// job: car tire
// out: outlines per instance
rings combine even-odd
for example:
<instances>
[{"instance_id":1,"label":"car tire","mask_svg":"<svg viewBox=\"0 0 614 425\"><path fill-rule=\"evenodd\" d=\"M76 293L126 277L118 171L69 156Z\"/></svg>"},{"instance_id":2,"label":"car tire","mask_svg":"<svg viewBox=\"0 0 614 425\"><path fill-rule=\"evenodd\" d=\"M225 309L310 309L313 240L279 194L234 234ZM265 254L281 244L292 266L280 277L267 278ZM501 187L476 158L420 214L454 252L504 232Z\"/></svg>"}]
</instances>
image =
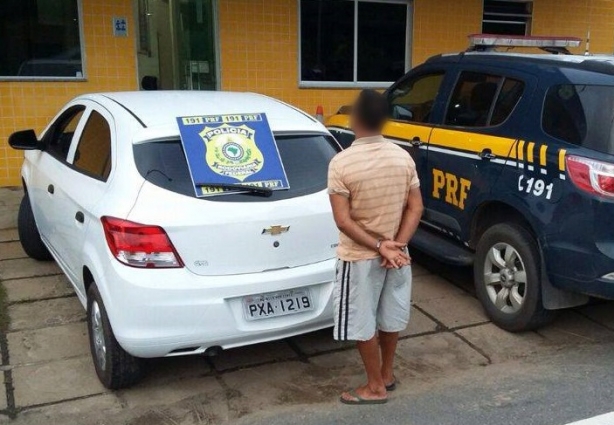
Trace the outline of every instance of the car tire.
<instances>
[{"instance_id":1,"label":"car tire","mask_svg":"<svg viewBox=\"0 0 614 425\"><path fill-rule=\"evenodd\" d=\"M553 319L556 312L545 309L542 302L541 283L541 259L536 241L527 229L515 224L496 224L485 231L477 245L474 267L474 281L477 295L489 318L500 328L513 332L532 330L544 325Z\"/></svg>"},{"instance_id":2,"label":"car tire","mask_svg":"<svg viewBox=\"0 0 614 425\"><path fill-rule=\"evenodd\" d=\"M22 247L26 254L32 258L41 261L49 261L54 259L42 240L34 216L28 194L25 193L20 205L18 216L18 233Z\"/></svg>"},{"instance_id":3,"label":"car tire","mask_svg":"<svg viewBox=\"0 0 614 425\"><path fill-rule=\"evenodd\" d=\"M97 375L100 381L106 388L115 390L129 387L137 383L143 377L143 369L142 360L129 354L120 346L115 337L101 296L95 283L92 283L88 291L87 314L88 329L91 353Z\"/></svg>"}]
</instances>

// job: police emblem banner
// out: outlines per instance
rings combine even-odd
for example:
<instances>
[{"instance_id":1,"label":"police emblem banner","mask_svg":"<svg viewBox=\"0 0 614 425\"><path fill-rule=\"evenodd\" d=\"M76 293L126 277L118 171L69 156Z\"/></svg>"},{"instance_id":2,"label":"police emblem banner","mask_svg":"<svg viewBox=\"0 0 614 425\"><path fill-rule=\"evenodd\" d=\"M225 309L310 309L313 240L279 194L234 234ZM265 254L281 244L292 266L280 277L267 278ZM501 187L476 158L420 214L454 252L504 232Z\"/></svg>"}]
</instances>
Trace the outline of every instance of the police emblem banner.
<instances>
[{"instance_id":1,"label":"police emblem banner","mask_svg":"<svg viewBox=\"0 0 614 425\"><path fill-rule=\"evenodd\" d=\"M214 185L235 185L254 186L274 190L289 189L289 185L276 143L264 113L244 114L180 117L177 118L184 150L197 196L200 197L237 192Z\"/></svg>"}]
</instances>

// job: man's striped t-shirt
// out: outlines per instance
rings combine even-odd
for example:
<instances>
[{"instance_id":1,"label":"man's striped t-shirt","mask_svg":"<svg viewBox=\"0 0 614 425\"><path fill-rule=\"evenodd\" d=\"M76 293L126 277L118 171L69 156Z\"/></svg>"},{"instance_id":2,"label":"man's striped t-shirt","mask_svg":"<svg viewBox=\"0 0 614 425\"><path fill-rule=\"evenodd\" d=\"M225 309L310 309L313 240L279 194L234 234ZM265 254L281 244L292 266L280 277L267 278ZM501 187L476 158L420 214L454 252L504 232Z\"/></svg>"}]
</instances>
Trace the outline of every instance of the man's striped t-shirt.
<instances>
[{"instance_id":1,"label":"man's striped t-shirt","mask_svg":"<svg viewBox=\"0 0 614 425\"><path fill-rule=\"evenodd\" d=\"M328 193L349 197L351 217L364 229L376 238L387 239L394 239L399 229L410 191L419 188L420 184L413 159L405 150L380 136L359 138L347 149L336 155L329 164L328 179ZM379 255L373 246L372 250L357 243L341 232L337 254L340 259L346 261L357 261L377 258Z\"/></svg>"}]
</instances>

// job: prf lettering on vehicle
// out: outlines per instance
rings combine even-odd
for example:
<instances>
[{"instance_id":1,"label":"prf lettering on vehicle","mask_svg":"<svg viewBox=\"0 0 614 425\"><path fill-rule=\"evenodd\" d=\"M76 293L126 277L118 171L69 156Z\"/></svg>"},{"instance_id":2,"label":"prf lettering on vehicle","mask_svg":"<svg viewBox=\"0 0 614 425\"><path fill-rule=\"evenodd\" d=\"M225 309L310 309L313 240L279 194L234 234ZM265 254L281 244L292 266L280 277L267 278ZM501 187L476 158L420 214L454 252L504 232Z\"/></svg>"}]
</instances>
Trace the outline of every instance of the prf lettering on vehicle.
<instances>
[{"instance_id":1,"label":"prf lettering on vehicle","mask_svg":"<svg viewBox=\"0 0 614 425\"><path fill-rule=\"evenodd\" d=\"M465 200L467 199L469 191L471 187L471 181L462 177L460 178L453 174L448 172L433 168L433 189L432 196L437 199L441 199L445 195L444 201L459 208L460 210L464 210L465 206Z\"/></svg>"}]
</instances>

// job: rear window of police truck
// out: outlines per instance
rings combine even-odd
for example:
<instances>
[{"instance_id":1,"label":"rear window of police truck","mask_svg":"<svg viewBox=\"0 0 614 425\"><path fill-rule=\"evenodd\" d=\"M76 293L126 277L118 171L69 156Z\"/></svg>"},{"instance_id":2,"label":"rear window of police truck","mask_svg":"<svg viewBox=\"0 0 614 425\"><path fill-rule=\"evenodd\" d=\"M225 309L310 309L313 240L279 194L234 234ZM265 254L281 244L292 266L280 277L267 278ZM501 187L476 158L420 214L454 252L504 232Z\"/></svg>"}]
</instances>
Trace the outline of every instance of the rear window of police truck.
<instances>
[{"instance_id":1,"label":"rear window of police truck","mask_svg":"<svg viewBox=\"0 0 614 425\"><path fill-rule=\"evenodd\" d=\"M545 98L542 116L542 126L544 131L551 136L569 143L604 153L614 154L614 86L592 85L581 85L563 84L550 87Z\"/></svg>"}]
</instances>

